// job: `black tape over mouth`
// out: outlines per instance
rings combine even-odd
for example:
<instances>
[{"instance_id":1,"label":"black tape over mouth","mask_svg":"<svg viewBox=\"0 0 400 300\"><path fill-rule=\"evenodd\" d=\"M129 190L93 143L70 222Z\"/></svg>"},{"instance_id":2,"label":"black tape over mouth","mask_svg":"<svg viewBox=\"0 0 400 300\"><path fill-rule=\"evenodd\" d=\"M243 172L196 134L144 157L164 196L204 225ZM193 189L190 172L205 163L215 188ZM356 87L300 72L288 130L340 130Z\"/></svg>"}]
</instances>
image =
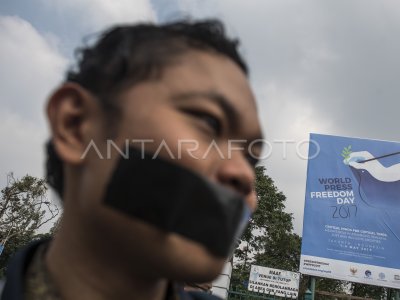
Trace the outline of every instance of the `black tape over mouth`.
<instances>
[{"instance_id":1,"label":"black tape over mouth","mask_svg":"<svg viewBox=\"0 0 400 300\"><path fill-rule=\"evenodd\" d=\"M235 241L241 234L250 216L250 211L243 198L237 193L210 181L183 167L160 158L152 158L151 154L144 154L131 146L127 159L121 158L118 163L107 187L104 200L105 204L133 218L137 218L162 230L179 234L204 246L213 254L220 257L225 257L229 256Z\"/></svg>"}]
</instances>

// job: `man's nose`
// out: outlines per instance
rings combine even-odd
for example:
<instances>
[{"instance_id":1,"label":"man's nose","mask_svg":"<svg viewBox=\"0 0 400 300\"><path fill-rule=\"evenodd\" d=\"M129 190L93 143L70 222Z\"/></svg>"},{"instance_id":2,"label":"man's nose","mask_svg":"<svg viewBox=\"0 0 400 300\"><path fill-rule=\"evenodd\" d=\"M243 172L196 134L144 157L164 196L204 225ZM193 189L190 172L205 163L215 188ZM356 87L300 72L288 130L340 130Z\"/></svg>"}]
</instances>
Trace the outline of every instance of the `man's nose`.
<instances>
[{"instance_id":1,"label":"man's nose","mask_svg":"<svg viewBox=\"0 0 400 300\"><path fill-rule=\"evenodd\" d=\"M257 203L257 199L254 187L255 183L255 177L254 168L247 160L242 153L235 153L231 158L223 160L219 167L217 171L217 178L218 182L227 187L232 189L241 194L245 198L246 202L252 211L256 210Z\"/></svg>"}]
</instances>

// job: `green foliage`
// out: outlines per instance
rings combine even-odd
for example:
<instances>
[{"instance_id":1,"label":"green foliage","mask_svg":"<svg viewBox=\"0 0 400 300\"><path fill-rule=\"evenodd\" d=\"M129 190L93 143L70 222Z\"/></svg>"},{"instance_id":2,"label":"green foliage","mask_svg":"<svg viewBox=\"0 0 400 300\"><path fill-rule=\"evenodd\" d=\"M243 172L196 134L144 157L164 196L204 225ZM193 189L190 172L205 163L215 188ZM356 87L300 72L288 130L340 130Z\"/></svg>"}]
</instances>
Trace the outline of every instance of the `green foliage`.
<instances>
[{"instance_id":1,"label":"green foliage","mask_svg":"<svg viewBox=\"0 0 400 300\"><path fill-rule=\"evenodd\" d=\"M386 288L382 287L375 286L362 284L358 283L351 283L351 289L350 287L353 296L366 297L366 298L381 299L381 296L385 295L387 293Z\"/></svg>"},{"instance_id":2,"label":"green foliage","mask_svg":"<svg viewBox=\"0 0 400 300\"><path fill-rule=\"evenodd\" d=\"M338 280L326 278L318 278L316 281L316 290L318 290L323 291L340 294L338 293L343 293L345 289L348 284L348 282L346 282Z\"/></svg>"},{"instance_id":3,"label":"green foliage","mask_svg":"<svg viewBox=\"0 0 400 300\"><path fill-rule=\"evenodd\" d=\"M8 174L7 187L1 190L0 211L0 242L5 245L3 252L0 257L0 277L4 276L4 272L8 260L15 252L19 248L36 238L41 237L37 233L38 229L55 218L59 214L59 209L48 201L46 196L47 188L45 180L37 178L27 175L18 180L14 179L13 174Z\"/></svg>"},{"instance_id":4,"label":"green foliage","mask_svg":"<svg viewBox=\"0 0 400 300\"><path fill-rule=\"evenodd\" d=\"M286 198L284 194L278 190L271 178L265 174L265 167L256 167L256 190L258 198L258 206L257 210L252 217L248 226L240 240L240 245L235 252L235 262L232 278L232 285L241 285L248 280L251 264L254 264L293 271L298 271L300 255L300 248L301 240L299 236L293 232L292 215L284 211Z\"/></svg>"},{"instance_id":5,"label":"green foliage","mask_svg":"<svg viewBox=\"0 0 400 300\"><path fill-rule=\"evenodd\" d=\"M350 156L351 152L352 153L351 149L351 145L348 145L350 146L344 148L341 154L344 159L347 160Z\"/></svg>"}]
</instances>

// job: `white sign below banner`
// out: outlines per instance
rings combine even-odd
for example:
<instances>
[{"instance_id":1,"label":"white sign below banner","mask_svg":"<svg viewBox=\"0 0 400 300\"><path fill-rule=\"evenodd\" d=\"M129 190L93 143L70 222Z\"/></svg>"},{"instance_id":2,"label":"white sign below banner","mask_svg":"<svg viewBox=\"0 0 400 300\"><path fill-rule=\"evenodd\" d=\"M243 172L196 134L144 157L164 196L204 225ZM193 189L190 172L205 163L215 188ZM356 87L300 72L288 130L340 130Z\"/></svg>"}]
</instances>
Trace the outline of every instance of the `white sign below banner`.
<instances>
[{"instance_id":1,"label":"white sign below banner","mask_svg":"<svg viewBox=\"0 0 400 300\"><path fill-rule=\"evenodd\" d=\"M252 265L249 279L248 290L251 291L283 297L290 298L297 298L298 294L300 275L299 273L276 269L259 266L256 265Z\"/></svg>"}]
</instances>

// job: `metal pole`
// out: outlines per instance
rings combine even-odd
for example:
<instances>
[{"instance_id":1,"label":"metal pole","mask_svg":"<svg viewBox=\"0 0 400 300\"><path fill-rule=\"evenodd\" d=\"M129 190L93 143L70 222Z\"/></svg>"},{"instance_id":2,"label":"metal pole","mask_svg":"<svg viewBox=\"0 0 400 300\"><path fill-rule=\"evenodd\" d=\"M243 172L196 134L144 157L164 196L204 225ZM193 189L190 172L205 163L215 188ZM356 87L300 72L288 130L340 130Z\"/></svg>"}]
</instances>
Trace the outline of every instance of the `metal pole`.
<instances>
[{"instance_id":1,"label":"metal pole","mask_svg":"<svg viewBox=\"0 0 400 300\"><path fill-rule=\"evenodd\" d=\"M311 282L310 284L311 294L312 292L311 296L311 300L314 300L315 296L315 283L316 285L315 277L311 277Z\"/></svg>"}]
</instances>

